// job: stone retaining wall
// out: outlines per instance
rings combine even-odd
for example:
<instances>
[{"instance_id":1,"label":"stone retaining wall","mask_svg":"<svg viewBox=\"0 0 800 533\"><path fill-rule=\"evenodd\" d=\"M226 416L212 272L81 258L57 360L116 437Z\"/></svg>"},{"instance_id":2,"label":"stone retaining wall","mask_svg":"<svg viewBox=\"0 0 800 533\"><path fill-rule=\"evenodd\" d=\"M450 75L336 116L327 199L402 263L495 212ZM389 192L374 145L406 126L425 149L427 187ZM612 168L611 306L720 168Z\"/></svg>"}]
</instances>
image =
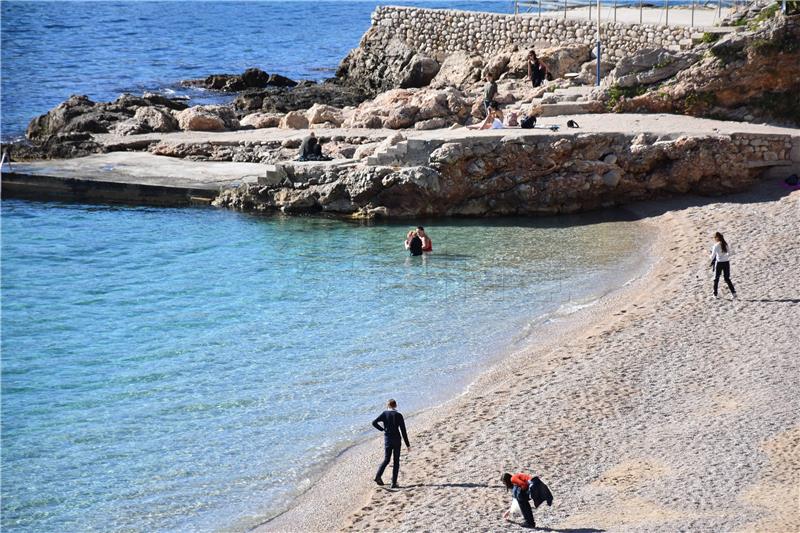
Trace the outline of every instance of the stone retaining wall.
<instances>
[{"instance_id":1,"label":"stone retaining wall","mask_svg":"<svg viewBox=\"0 0 800 533\"><path fill-rule=\"evenodd\" d=\"M368 32L366 37L379 45L387 45L392 38L399 37L413 50L434 57L445 56L458 51L474 52L483 55L491 54L516 43L522 47L546 47L570 44L582 44L593 45L596 41L596 23L588 21L570 20L523 15L511 15L489 13L388 6L377 8L372 16L372 27L383 31ZM686 49L692 46L691 35L696 30L686 27L675 27L608 22L601 24L602 38L605 48L602 53L611 59L619 58L641 49L659 47L671 49Z\"/></svg>"}]
</instances>

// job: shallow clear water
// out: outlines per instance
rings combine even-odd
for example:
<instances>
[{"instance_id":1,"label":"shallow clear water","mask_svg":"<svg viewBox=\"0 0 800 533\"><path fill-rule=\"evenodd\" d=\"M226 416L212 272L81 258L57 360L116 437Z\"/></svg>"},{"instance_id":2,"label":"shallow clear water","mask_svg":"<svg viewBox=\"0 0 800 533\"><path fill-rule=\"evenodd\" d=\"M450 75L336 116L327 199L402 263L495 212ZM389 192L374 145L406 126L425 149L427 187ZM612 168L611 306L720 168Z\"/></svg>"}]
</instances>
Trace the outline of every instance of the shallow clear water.
<instances>
[{"instance_id":1,"label":"shallow clear water","mask_svg":"<svg viewBox=\"0 0 800 533\"><path fill-rule=\"evenodd\" d=\"M2 201L2 530L7 531L139 531L243 529L266 518L307 483L314 470L347 445L371 433L369 423L389 396L397 398L406 414L438 402L460 390L488 360L528 340L519 335L542 314L601 293L630 275L642 228L631 222L603 222L594 215L554 219L474 221L438 220L429 226L436 253L426 258L409 258L403 250L404 224L361 225L316 218L262 218L211 209L124 208L10 201Z\"/></svg>"}]
</instances>

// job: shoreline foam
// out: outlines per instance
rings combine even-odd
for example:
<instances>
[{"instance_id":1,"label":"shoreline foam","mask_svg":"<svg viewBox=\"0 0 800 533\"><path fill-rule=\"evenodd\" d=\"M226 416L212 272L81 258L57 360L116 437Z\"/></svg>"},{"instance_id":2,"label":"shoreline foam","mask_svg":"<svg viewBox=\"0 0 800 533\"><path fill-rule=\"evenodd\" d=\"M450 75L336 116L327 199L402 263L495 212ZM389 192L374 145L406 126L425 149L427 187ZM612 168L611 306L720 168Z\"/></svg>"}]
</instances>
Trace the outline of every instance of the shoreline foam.
<instances>
[{"instance_id":1,"label":"shoreline foam","mask_svg":"<svg viewBox=\"0 0 800 533\"><path fill-rule=\"evenodd\" d=\"M406 488L394 494L375 489L370 479L381 448L376 438L349 448L288 511L257 527L258 531L369 529L405 530L450 528L483 530L508 526L499 518L509 499L497 482L502 470L525 469L540 473L557 495L555 507L538 512L540 525L621 530L698 529L713 527L729 530L757 527L760 522L792 527L800 521L798 513L777 504L770 513L762 495L787 489L798 470L797 458L791 458L792 428L800 423L798 400L785 395L798 384L797 364L788 355L791 329L743 337L754 356L723 340L748 328L736 318L758 319L760 328L775 329L771 305L797 309L797 290L773 281L775 277L754 268L760 266L772 274L770 234L784 228L787 248L775 255L789 273L799 260L789 250L800 248L782 216L800 211L800 192L787 196L770 183L763 183L754 190L711 203L708 199L685 198L634 206L642 219L660 229L650 248L655 261L645 275L600 299L599 305L578 310L565 321L542 325L539 331L546 341L510 355L484 372L458 397L418 414L409 422L413 448L405 457L401 482ZM719 227L731 229L742 249L758 250L736 259L733 276L742 294L755 293L754 278L767 285L767 298L737 301L711 300L706 259L708 236ZM748 395L789 408L764 422L747 400ZM722 328L722 350L709 352L711 330L695 329L694 323ZM790 472L779 477L760 450L762 446ZM771 356L783 370L775 374L758 363ZM732 416L727 428L708 434L722 415ZM774 223L764 228L753 227L768 212ZM459 428L447 423L458 416ZM674 494L679 485L686 494Z\"/></svg>"}]
</instances>

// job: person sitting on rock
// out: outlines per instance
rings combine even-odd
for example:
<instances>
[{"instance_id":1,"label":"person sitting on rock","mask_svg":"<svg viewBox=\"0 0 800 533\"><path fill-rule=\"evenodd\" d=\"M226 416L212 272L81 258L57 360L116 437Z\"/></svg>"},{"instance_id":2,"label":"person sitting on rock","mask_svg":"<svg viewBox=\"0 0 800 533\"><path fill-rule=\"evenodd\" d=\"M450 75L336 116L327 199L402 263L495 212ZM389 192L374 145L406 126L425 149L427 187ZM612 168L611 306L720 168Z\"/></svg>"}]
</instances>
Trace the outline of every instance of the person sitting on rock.
<instances>
[{"instance_id":1,"label":"person sitting on rock","mask_svg":"<svg viewBox=\"0 0 800 533\"><path fill-rule=\"evenodd\" d=\"M331 159L322 154L322 144L316 137L315 133L311 132L301 143L299 154L298 161L316 161L327 160Z\"/></svg>"},{"instance_id":2,"label":"person sitting on rock","mask_svg":"<svg viewBox=\"0 0 800 533\"><path fill-rule=\"evenodd\" d=\"M531 81L533 87L539 87L547 79L549 72L547 67L537 56L534 50L530 50L527 58L528 72L528 77Z\"/></svg>"},{"instance_id":3,"label":"person sitting on rock","mask_svg":"<svg viewBox=\"0 0 800 533\"><path fill-rule=\"evenodd\" d=\"M481 130L488 129L501 129L505 127L503 121L503 114L496 102L492 102L488 110L488 113L485 119L479 124L475 124L467 126L468 129L477 129Z\"/></svg>"}]
</instances>

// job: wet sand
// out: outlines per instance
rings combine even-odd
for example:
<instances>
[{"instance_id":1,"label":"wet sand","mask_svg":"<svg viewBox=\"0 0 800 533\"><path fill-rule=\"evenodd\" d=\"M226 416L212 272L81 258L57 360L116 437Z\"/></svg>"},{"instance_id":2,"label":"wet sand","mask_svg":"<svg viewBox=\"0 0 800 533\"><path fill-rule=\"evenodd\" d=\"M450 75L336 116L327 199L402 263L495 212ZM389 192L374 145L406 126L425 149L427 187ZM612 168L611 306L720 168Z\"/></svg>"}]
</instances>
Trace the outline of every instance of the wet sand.
<instances>
[{"instance_id":1,"label":"wet sand","mask_svg":"<svg viewBox=\"0 0 800 533\"><path fill-rule=\"evenodd\" d=\"M287 512L257 529L261 531L486 531L523 529L519 521L507 524L501 517L511 498L498 481L503 471L526 471L541 476L555 494L554 506L535 510L537 525L544 530L571 532L612 531L800 531L800 363L797 358L800 317L800 285L796 281L800 257L800 190L791 193L772 179L749 192L715 199L691 197L632 206L644 222L658 229L658 236L647 253L653 265L643 277L564 319L538 328L530 346L489 369L455 400L411 417L409 426L412 450L404 455L399 491L377 488L371 480L382 453L380 437L347 450ZM723 232L733 248L731 275L740 297L735 301L722 283L719 299L713 299L708 255L714 230Z\"/></svg>"}]
</instances>

